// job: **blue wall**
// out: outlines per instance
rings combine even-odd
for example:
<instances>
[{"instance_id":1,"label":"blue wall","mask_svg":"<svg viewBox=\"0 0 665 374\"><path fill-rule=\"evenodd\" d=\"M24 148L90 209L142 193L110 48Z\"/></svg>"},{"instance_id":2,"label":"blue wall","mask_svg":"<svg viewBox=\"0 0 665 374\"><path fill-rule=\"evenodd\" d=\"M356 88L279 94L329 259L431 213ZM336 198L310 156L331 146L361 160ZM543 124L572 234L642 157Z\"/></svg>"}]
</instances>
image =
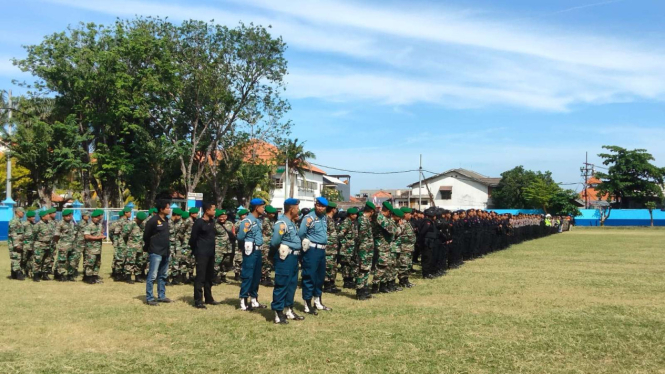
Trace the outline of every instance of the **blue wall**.
<instances>
[{"instance_id":1,"label":"blue wall","mask_svg":"<svg viewBox=\"0 0 665 374\"><path fill-rule=\"evenodd\" d=\"M650 226L650 217L648 209L639 209L625 210L613 209L605 223L606 226ZM576 224L578 226L600 226L600 216L598 210L592 209L580 209L582 215L575 218ZM665 213L659 209L653 211L654 226L665 226Z\"/></svg>"}]
</instances>

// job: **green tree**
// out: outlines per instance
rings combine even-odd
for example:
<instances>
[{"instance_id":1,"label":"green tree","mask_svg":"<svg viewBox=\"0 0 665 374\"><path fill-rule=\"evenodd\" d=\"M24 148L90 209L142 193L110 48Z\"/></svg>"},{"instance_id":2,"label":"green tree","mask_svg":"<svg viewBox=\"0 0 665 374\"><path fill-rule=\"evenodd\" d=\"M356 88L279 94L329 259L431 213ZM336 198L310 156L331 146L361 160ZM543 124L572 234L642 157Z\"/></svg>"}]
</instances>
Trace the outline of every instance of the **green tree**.
<instances>
[{"instance_id":1,"label":"green tree","mask_svg":"<svg viewBox=\"0 0 665 374\"><path fill-rule=\"evenodd\" d=\"M293 197L298 176L304 179L306 171L309 171L311 167L308 160L317 158L313 152L305 150L305 142L299 142L297 138L293 140L286 140L280 147L280 154L278 158L278 163L281 165L285 165L288 161L289 177L289 197Z\"/></svg>"},{"instance_id":2,"label":"green tree","mask_svg":"<svg viewBox=\"0 0 665 374\"><path fill-rule=\"evenodd\" d=\"M341 192L333 187L327 187L329 188L324 188L321 193L321 195L327 199L328 201L335 202L344 201L344 197Z\"/></svg>"},{"instance_id":3,"label":"green tree","mask_svg":"<svg viewBox=\"0 0 665 374\"><path fill-rule=\"evenodd\" d=\"M665 176L665 168L658 167L652 164L653 156L644 149L629 150L616 146L602 146L611 153L602 153L598 156L604 159L603 164L610 167L607 172L597 172L595 176L602 181L596 188L599 196L607 195L617 208L628 208L634 206L641 206L650 201L661 201L663 197L662 188Z\"/></svg>"},{"instance_id":4,"label":"green tree","mask_svg":"<svg viewBox=\"0 0 665 374\"><path fill-rule=\"evenodd\" d=\"M542 173L538 172L533 180L524 188L523 193L525 199L528 205L532 208L540 208L547 214L555 196L561 189L552 178L550 172Z\"/></svg>"},{"instance_id":5,"label":"green tree","mask_svg":"<svg viewBox=\"0 0 665 374\"><path fill-rule=\"evenodd\" d=\"M536 173L530 170L525 170L523 166L518 166L501 174L501 180L496 188L492 192L492 202L495 208L512 209L526 209L531 207L525 196L525 188L529 186L533 182L536 177Z\"/></svg>"},{"instance_id":6,"label":"green tree","mask_svg":"<svg viewBox=\"0 0 665 374\"><path fill-rule=\"evenodd\" d=\"M550 202L550 210L553 214L557 215L570 216L575 217L581 214L575 202L578 198L577 192L570 190L559 189L553 196Z\"/></svg>"}]
</instances>

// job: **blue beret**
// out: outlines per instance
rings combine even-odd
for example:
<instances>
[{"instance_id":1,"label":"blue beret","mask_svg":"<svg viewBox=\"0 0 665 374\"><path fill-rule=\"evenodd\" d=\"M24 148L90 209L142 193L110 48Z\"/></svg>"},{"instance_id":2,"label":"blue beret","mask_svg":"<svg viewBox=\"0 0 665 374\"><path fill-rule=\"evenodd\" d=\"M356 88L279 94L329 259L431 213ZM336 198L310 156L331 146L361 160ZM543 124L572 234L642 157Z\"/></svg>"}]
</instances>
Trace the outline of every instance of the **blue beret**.
<instances>
[{"instance_id":1,"label":"blue beret","mask_svg":"<svg viewBox=\"0 0 665 374\"><path fill-rule=\"evenodd\" d=\"M258 206L266 204L264 200L260 198L254 198L250 201L250 205Z\"/></svg>"},{"instance_id":2,"label":"blue beret","mask_svg":"<svg viewBox=\"0 0 665 374\"><path fill-rule=\"evenodd\" d=\"M287 205L299 205L300 203L301 202L297 199L293 198L289 198L285 200L284 204Z\"/></svg>"},{"instance_id":3,"label":"blue beret","mask_svg":"<svg viewBox=\"0 0 665 374\"><path fill-rule=\"evenodd\" d=\"M316 202L326 207L328 206L328 202L326 198L322 197L317 197L316 200Z\"/></svg>"}]
</instances>

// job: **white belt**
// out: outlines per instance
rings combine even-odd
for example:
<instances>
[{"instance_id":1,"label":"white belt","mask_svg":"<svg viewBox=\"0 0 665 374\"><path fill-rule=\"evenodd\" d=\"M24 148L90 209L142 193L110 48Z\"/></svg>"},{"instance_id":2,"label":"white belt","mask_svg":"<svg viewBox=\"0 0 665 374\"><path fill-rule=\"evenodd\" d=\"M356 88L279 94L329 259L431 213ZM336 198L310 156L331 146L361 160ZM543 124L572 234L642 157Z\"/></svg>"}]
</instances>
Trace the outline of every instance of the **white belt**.
<instances>
[{"instance_id":1,"label":"white belt","mask_svg":"<svg viewBox=\"0 0 665 374\"><path fill-rule=\"evenodd\" d=\"M319 244L313 243L311 243L310 248L315 248L324 250L326 249L326 245Z\"/></svg>"},{"instance_id":2,"label":"white belt","mask_svg":"<svg viewBox=\"0 0 665 374\"><path fill-rule=\"evenodd\" d=\"M294 250L290 249L289 252L290 255L292 255L296 256L300 254L300 250Z\"/></svg>"}]
</instances>

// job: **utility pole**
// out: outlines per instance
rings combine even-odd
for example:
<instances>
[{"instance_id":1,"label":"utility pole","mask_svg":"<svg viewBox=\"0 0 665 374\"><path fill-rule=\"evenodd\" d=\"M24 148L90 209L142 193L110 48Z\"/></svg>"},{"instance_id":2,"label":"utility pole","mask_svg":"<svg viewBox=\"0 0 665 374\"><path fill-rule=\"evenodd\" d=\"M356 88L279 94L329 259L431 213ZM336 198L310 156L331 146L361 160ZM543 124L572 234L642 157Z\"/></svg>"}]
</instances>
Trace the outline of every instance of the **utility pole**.
<instances>
[{"instance_id":1,"label":"utility pole","mask_svg":"<svg viewBox=\"0 0 665 374\"><path fill-rule=\"evenodd\" d=\"M586 152L585 161L583 164L584 166L580 168L581 174L584 179L584 191L585 209L589 209L589 198L587 190L589 185L588 183L589 177L594 175L595 171L595 165L588 163L588 152Z\"/></svg>"},{"instance_id":2,"label":"utility pole","mask_svg":"<svg viewBox=\"0 0 665 374\"><path fill-rule=\"evenodd\" d=\"M420 154L419 174L419 196L418 209L421 210L422 198L422 154Z\"/></svg>"},{"instance_id":3,"label":"utility pole","mask_svg":"<svg viewBox=\"0 0 665 374\"><path fill-rule=\"evenodd\" d=\"M11 202L11 188L12 190L11 183L11 156L10 151L8 148L5 155L7 160L7 164L6 169L7 167L6 190L6 200ZM12 92L10 89L8 92L8 118L9 122L8 125L11 126L12 110Z\"/></svg>"}]
</instances>

